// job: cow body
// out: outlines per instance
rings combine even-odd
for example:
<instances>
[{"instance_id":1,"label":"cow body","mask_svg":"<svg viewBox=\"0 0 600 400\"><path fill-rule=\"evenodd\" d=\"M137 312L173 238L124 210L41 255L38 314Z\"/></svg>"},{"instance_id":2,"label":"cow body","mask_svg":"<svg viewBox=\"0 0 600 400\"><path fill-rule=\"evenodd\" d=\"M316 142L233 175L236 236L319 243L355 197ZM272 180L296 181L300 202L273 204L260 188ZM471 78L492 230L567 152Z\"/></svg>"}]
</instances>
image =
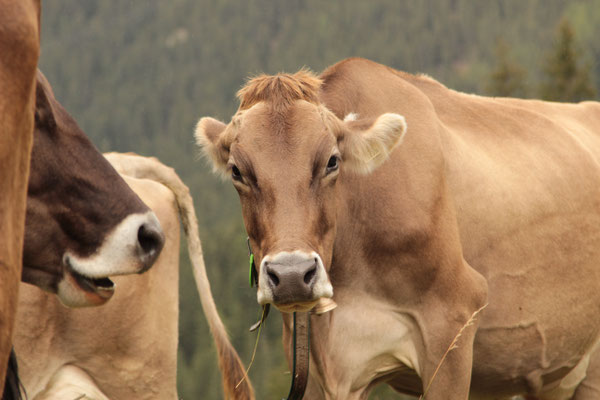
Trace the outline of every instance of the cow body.
<instances>
[{"instance_id":1,"label":"cow body","mask_svg":"<svg viewBox=\"0 0 600 400\"><path fill-rule=\"evenodd\" d=\"M267 285L268 301L287 311L307 302L306 287L280 305L276 294L285 278L269 270L273 247L282 246L288 252L309 249L321 254L338 308L327 314L312 317L311 376L306 399L364 399L375 385L384 381L399 391L432 399L501 399L520 394L564 400L576 393L576 400L599 398L600 280L600 162L600 104L591 102L569 105L527 100L485 98L455 92L427 77L408 75L366 60L350 59L332 66L321 75L317 101L303 94L289 100L286 110L277 110L269 91L310 94L310 90L295 76L296 91L282 90L284 76L265 78L269 83L253 81L241 91L242 107L229 126L206 119L199 124L197 136L218 167L230 170L240 195L245 222L259 262L268 260L258 284ZM324 175L318 175L325 162L313 162L312 177L300 174L313 159L326 158L339 155L339 166L330 158ZM290 357L290 317L284 313L284 342ZM311 227L316 212L320 227L301 234L301 213ZM335 189L327 189L330 166L339 169ZM285 231L279 215L285 215L295 226ZM392 115L404 115L406 126L394 125ZM368 164L389 152L389 158L373 168ZM335 216L331 216L323 202L335 203ZM273 134L277 117L286 122ZM269 203L257 193L273 192ZM243 107L250 94L259 100ZM287 264L284 269L300 268L302 263ZM294 195L284 198L282 188Z\"/></svg>"},{"instance_id":2,"label":"cow body","mask_svg":"<svg viewBox=\"0 0 600 400\"><path fill-rule=\"evenodd\" d=\"M577 399L591 399L600 397L600 380L583 382L591 359L599 357L600 321L600 267L600 224L600 103L561 104L511 99L491 99L460 94L435 85L426 84L419 86L431 101L442 124L447 175L457 212L457 220L465 260L485 276L489 288L488 307L482 315L474 346L473 393L503 395L527 393L550 399L569 399L580 385ZM595 391L584 393L591 383Z\"/></svg>"},{"instance_id":3,"label":"cow body","mask_svg":"<svg viewBox=\"0 0 600 400\"><path fill-rule=\"evenodd\" d=\"M430 162L444 161L443 175L433 177L448 186L446 201L452 201L464 260L485 277L488 285L488 306L482 313L474 344L472 395L495 397L527 392L547 398L567 399L585 375L586 367L599 339L600 281L600 228L600 171L598 162L600 154L600 104L591 102L573 105L511 99L493 99L454 92L427 78L402 75L376 65L356 61L331 68L325 81L324 97L329 108L339 115L345 115L350 111L367 116L375 104L382 110L399 112L407 118L408 131L405 146L400 147L389 162L359 183L350 183L349 197L366 216L378 215L375 207L391 207L398 214L392 219L398 227L406 227L407 215L423 210L424 200L411 205L409 201L394 207L393 202L406 196L440 187L436 182L418 177L412 183L405 178L409 170L421 173L418 162L426 161L426 152L410 146L410 134L438 137L441 143L441 158ZM369 254L385 254L390 234L380 227L390 227L390 218L365 222L372 229ZM352 98L357 92L374 94L382 88L366 86L372 81L386 82L386 93L378 100L367 95L354 104L346 104L340 93ZM383 187L391 198L382 204L352 193L378 193ZM408 100L390 101L393 97L413 94L426 104L419 108ZM366 269L371 261L351 253L351 260ZM388 304L394 290L390 290L376 310ZM327 91L341 80L348 86ZM426 210L420 219L426 221L434 213ZM340 248L346 253L345 237L340 237ZM352 282L348 266L343 266L344 275ZM448 287L453 294L462 294L458 287ZM416 291L415 298L426 298L428 294ZM569 390L553 389L559 382ZM353 287L346 295L355 296ZM422 314L424 320L434 314ZM571 371L570 379L562 379ZM394 385L402 390L402 383Z\"/></svg>"},{"instance_id":4,"label":"cow body","mask_svg":"<svg viewBox=\"0 0 600 400\"><path fill-rule=\"evenodd\" d=\"M140 198L154 211L164 231L165 245L153 268L141 276L121 276L115 278L117 289L111 301L101 307L78 309L64 307L56 297L24 283L21 289L15 334L15 346L19 360L22 381L29 397L38 400L58 400L82 397L92 400L123 399L177 399L176 376L178 333L178 291L180 236L179 217L188 237L188 247L204 311L215 340L224 381L226 398L244 400L253 399L252 388L248 381L236 387L244 373L244 368L229 340L215 307L206 274L199 239L196 219L189 191L172 169L155 159L129 154L107 153L106 157Z\"/></svg>"}]
</instances>

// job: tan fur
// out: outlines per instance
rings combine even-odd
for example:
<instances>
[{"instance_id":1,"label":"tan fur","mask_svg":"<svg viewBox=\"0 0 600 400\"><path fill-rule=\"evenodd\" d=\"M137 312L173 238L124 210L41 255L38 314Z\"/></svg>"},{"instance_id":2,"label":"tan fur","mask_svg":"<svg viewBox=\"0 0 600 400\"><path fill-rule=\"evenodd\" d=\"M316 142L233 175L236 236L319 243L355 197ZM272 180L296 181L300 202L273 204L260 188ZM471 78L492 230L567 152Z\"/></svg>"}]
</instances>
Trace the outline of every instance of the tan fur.
<instances>
[{"instance_id":1,"label":"tan fur","mask_svg":"<svg viewBox=\"0 0 600 400\"><path fill-rule=\"evenodd\" d=\"M244 368L228 338L215 306L206 274L193 204L189 191L172 168L166 167L157 160L130 154L109 153L105 155L136 192L157 214L166 236L166 244L154 267L143 275L115 279L118 289L112 300L103 307L86 310L71 310L59 305L55 298L28 285L23 285L15 338L23 381L29 395L34 396L44 388L43 399L63 399L49 393L62 393L66 390L76 390L61 367L65 362L88 372L89 377L81 380L80 387L91 387L89 382L95 382L97 390L112 399L176 399L176 373L178 310L179 216L188 239L188 249L204 311L214 337L223 374L224 390L228 399L254 399L252 386L247 382L234 390L235 385L244 375ZM95 399L91 392L82 392ZM41 361L39 354L45 354Z\"/></svg>"},{"instance_id":2,"label":"tan fur","mask_svg":"<svg viewBox=\"0 0 600 400\"><path fill-rule=\"evenodd\" d=\"M69 364L59 368L51 378L43 391L37 394L33 400L47 400L58 399L81 400L111 400L103 394L97 386L96 382L86 372L79 368Z\"/></svg>"},{"instance_id":3,"label":"tan fur","mask_svg":"<svg viewBox=\"0 0 600 400\"><path fill-rule=\"evenodd\" d=\"M321 84L321 80L310 71L306 69L303 69L294 74L280 74L273 76L261 75L250 80L243 88L238 91L237 95L240 100L240 110L245 110L260 102L268 102L271 106L280 111L285 109L291 105L294 101L303 100L315 104L319 103L318 96Z\"/></svg>"},{"instance_id":4,"label":"tan fur","mask_svg":"<svg viewBox=\"0 0 600 400\"><path fill-rule=\"evenodd\" d=\"M254 398L253 388L247 378L241 386L235 387L245 375L245 369L228 337L227 333L215 305L205 267L195 211L192 198L186 185L182 182L173 169L165 166L156 159L129 154L109 153L105 155L118 171L134 176L159 182L167 187L174 193L183 227L187 237L188 251L193 267L193 271L205 316L207 320L217 348L219 361L222 373L224 391L227 399L242 400Z\"/></svg>"},{"instance_id":5,"label":"tan fur","mask_svg":"<svg viewBox=\"0 0 600 400\"><path fill-rule=\"evenodd\" d=\"M39 18L40 4L39 0L0 0L0 56L2 60L0 66L0 223L0 393L4 385L7 363L11 346L11 339L17 303L17 296L22 267L22 254L24 235L25 208L30 155L33 138L36 66L39 54Z\"/></svg>"},{"instance_id":6,"label":"tan fur","mask_svg":"<svg viewBox=\"0 0 600 400\"><path fill-rule=\"evenodd\" d=\"M373 386L384 381L399 391L418 396L428 387L426 400L505 399L518 394L546 400L596 400L600 383L598 347L600 340L600 184L600 103L560 104L529 100L487 98L455 92L427 77L414 76L362 59L347 59L322 72L318 103L294 99L281 114L268 105L268 98L245 110L237 125L211 132L207 145L214 146L225 131L235 129L235 138L219 155L222 163L236 163L242 177L234 181L257 264L265 257L281 251L315 252L321 257L332 284L337 309L311 320L311 375L305 399L366 399ZM368 175L356 174L357 167L347 168L352 155L360 154L364 163L381 151L358 151L355 142L364 144L375 121L389 113L404 116L407 129L400 146L386 145L386 136L370 135L391 154ZM343 157L338 172L326 174L325 163L338 150ZM291 318L284 313L284 344L291 361ZM488 303L473 325L463 329L473 314ZM360 115L359 121L340 121L351 112Z\"/></svg>"}]
</instances>

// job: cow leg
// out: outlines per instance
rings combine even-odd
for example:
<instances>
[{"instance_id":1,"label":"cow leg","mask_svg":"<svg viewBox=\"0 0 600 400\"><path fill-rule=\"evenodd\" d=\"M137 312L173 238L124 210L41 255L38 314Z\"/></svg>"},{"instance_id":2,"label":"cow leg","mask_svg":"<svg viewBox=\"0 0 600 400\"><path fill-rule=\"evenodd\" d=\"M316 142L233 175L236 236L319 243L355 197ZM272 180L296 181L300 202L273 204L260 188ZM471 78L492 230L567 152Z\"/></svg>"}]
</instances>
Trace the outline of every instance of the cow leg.
<instances>
[{"instance_id":1,"label":"cow leg","mask_svg":"<svg viewBox=\"0 0 600 400\"><path fill-rule=\"evenodd\" d=\"M576 366L565 376L559 381L550 383L543 387L536 396L525 396L525 400L595 400L600 399L600 346L591 353L582 358Z\"/></svg>"},{"instance_id":2,"label":"cow leg","mask_svg":"<svg viewBox=\"0 0 600 400\"><path fill-rule=\"evenodd\" d=\"M484 278L463 261L462 267L455 270L452 280L442 286L439 292L447 295L432 299L416 317L421 330L423 346L420 357L422 386L425 400L466 400L469 395L472 370L473 354L473 343L479 320L485 306L487 297L487 284ZM449 289L444 285L452 285L454 289Z\"/></svg>"},{"instance_id":3,"label":"cow leg","mask_svg":"<svg viewBox=\"0 0 600 400\"><path fill-rule=\"evenodd\" d=\"M455 332L453 336L445 336L449 339L445 347L436 347L434 351L429 352L429 362L424 363L421 376L423 384L424 398L426 400L458 399L463 400L468 398L469 392L472 367L473 341L476 326L468 326L463 329L463 326L454 326L455 330L446 330L446 333ZM456 338L456 344L452 344ZM456 337L460 333L460 337Z\"/></svg>"},{"instance_id":4,"label":"cow leg","mask_svg":"<svg viewBox=\"0 0 600 400\"><path fill-rule=\"evenodd\" d=\"M35 96L35 78L39 47L39 0L28 1L20 0L0 0L0 201L0 388L3 387L8 359L11 347L11 339L17 302L18 286L21 278L25 209L29 163L33 135Z\"/></svg>"},{"instance_id":5,"label":"cow leg","mask_svg":"<svg viewBox=\"0 0 600 400\"><path fill-rule=\"evenodd\" d=\"M574 395L573 400L595 400L600 399L600 346L597 346L596 351L592 353L590 361L586 371L586 375L582 382L578 386Z\"/></svg>"},{"instance_id":6,"label":"cow leg","mask_svg":"<svg viewBox=\"0 0 600 400\"><path fill-rule=\"evenodd\" d=\"M107 396L103 394L94 381L88 374L78 367L71 365L65 365L58 370L52 377L42 392L41 392L32 400L62 400L66 399L89 400L110 400Z\"/></svg>"}]
</instances>

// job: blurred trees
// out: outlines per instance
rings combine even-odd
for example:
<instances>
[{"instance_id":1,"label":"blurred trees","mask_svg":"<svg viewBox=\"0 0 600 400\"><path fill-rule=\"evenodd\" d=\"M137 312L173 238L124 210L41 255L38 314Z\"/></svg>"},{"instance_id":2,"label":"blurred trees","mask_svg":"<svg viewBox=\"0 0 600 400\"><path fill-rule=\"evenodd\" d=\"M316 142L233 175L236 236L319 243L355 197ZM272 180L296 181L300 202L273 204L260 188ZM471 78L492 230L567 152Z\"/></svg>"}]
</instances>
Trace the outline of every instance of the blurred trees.
<instances>
[{"instance_id":1,"label":"blurred trees","mask_svg":"<svg viewBox=\"0 0 600 400\"><path fill-rule=\"evenodd\" d=\"M511 97L526 97L527 91L525 80L527 74L526 70L510 58L510 50L506 42L500 38L497 42L495 52L496 64L489 77L489 82L486 88L486 93L496 96Z\"/></svg>"},{"instance_id":2,"label":"blurred trees","mask_svg":"<svg viewBox=\"0 0 600 400\"><path fill-rule=\"evenodd\" d=\"M485 93L495 96L536 97L544 100L568 102L576 102L595 98L596 92L591 72L592 64L588 61L586 52L582 51L576 40L575 30L566 18L562 18L557 26L555 39L541 66L542 76L536 96L531 93L526 78L528 72L511 58L511 49L502 38L498 39L495 50L495 60L496 64L489 75Z\"/></svg>"},{"instance_id":3,"label":"blurred trees","mask_svg":"<svg viewBox=\"0 0 600 400\"><path fill-rule=\"evenodd\" d=\"M552 51L548 56L544 65L544 81L541 87L540 96L544 100L575 102L596 97L596 91L591 81L590 70L590 65L583 60L575 42L575 34L573 28L566 18L559 23L557 37L553 47Z\"/></svg>"},{"instance_id":4,"label":"blurred trees","mask_svg":"<svg viewBox=\"0 0 600 400\"><path fill-rule=\"evenodd\" d=\"M475 2L468 0L427 0L419 2L403 2L395 0L347 1L295 0L278 1L260 0L169 0L125 0L79 1L55 0L43 3L41 68L52 83L56 96L101 150L130 151L153 156L174 167L189 187L195 200L207 268L216 302L233 341L243 360L248 364L256 337L246 330L259 316L255 290L248 287L246 239L236 192L230 183L221 181L199 157L193 141L194 125L200 117L209 115L227 122L238 106L234 95L247 77L262 72L296 71L304 65L318 71L348 56L363 56L404 71L427 73L453 89L483 94L495 86L499 94L522 95L518 90L520 79L530 88L538 87L544 76L539 61L552 46L553 29L565 15L572 23L582 49L595 62L587 72L599 83L600 71L600 0L529 0L498 0ZM180 298L180 338L178 382L181 399L221 399L220 379L211 338L202 313L187 257L182 255ZM249 374L260 398L280 398L286 396L290 381L281 345L281 319L278 312L272 312L262 333L255 363ZM398 398L385 389L378 389L373 398ZM507 43L504 50L493 45L499 36ZM578 69L585 59L577 55ZM523 69L527 74L517 78Z\"/></svg>"}]
</instances>

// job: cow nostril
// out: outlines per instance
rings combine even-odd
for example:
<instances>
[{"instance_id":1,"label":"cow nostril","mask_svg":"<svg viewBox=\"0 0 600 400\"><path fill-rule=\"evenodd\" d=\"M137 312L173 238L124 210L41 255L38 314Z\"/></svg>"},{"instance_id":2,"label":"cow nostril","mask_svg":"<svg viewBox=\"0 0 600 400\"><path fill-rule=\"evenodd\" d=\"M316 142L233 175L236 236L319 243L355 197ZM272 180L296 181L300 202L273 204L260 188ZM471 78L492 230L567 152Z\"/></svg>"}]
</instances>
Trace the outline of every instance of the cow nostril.
<instances>
[{"instance_id":1,"label":"cow nostril","mask_svg":"<svg viewBox=\"0 0 600 400\"><path fill-rule=\"evenodd\" d=\"M140 246L145 254L151 254L155 252L159 252L162 248L164 240L161 232L155 228L146 224L142 224L138 230L138 242Z\"/></svg>"},{"instance_id":2,"label":"cow nostril","mask_svg":"<svg viewBox=\"0 0 600 400\"><path fill-rule=\"evenodd\" d=\"M273 286L275 287L279 285L279 277L274 273L270 271L267 272L270 281L272 285Z\"/></svg>"},{"instance_id":3,"label":"cow nostril","mask_svg":"<svg viewBox=\"0 0 600 400\"><path fill-rule=\"evenodd\" d=\"M317 269L315 264L312 268L305 274L304 279L305 284L309 285L310 283L313 279L316 274L316 271Z\"/></svg>"}]
</instances>

